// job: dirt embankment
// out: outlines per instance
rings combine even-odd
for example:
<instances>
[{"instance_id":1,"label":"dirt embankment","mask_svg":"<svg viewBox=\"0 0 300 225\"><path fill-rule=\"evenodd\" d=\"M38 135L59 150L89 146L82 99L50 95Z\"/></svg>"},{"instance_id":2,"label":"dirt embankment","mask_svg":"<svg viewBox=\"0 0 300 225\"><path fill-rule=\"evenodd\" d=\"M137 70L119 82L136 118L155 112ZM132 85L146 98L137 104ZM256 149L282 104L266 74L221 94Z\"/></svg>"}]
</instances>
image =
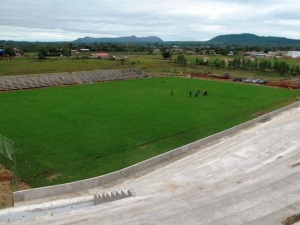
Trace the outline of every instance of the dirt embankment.
<instances>
[{"instance_id":1,"label":"dirt embankment","mask_svg":"<svg viewBox=\"0 0 300 225\"><path fill-rule=\"evenodd\" d=\"M275 86L285 88L296 89L300 89L300 79L298 78L294 78L292 79L283 79L276 81L271 81L266 84L266 85L271 86Z\"/></svg>"},{"instance_id":2,"label":"dirt embankment","mask_svg":"<svg viewBox=\"0 0 300 225\"><path fill-rule=\"evenodd\" d=\"M300 78L292 78L290 79L282 79L275 81L267 81L267 83L262 85L281 87L284 88L296 89L300 89ZM192 77L194 77L206 79L216 80L233 81L234 77L216 75L214 74L197 73L193 73L189 75Z\"/></svg>"},{"instance_id":3,"label":"dirt embankment","mask_svg":"<svg viewBox=\"0 0 300 225\"><path fill-rule=\"evenodd\" d=\"M1 209L13 206L12 189L12 181L13 177L11 171L7 170L4 166L0 164L0 209ZM20 181L19 184L19 190L31 189L29 188L32 188L24 183L25 182Z\"/></svg>"}]
</instances>

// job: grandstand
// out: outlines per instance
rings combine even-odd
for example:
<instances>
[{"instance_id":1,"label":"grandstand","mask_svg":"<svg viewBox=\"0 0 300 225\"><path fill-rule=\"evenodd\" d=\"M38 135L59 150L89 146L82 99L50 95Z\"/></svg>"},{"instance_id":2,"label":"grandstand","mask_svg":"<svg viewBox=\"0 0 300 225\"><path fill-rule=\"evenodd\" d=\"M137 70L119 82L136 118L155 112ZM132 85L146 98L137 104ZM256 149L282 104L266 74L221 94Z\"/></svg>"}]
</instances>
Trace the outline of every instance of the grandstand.
<instances>
[{"instance_id":1,"label":"grandstand","mask_svg":"<svg viewBox=\"0 0 300 225\"><path fill-rule=\"evenodd\" d=\"M291 106L280 110L276 114L264 115L262 119L257 119L246 126L240 124L234 133L226 131L208 138L203 145L190 144L181 148L185 153L142 171L136 170L129 177L125 177L126 171L119 171L120 175L124 177L113 181L65 194L57 194L54 188L42 188L34 190L23 191L24 195L15 203L15 208L0 210L0 218L1 224L102 224L172 224L239 225L243 224L252 225L279 225L288 217L300 213L300 103L298 102ZM50 193L51 197L27 199L25 194L31 192L37 196L42 192ZM66 186L69 192L72 188L86 185L73 183ZM92 181L86 179L85 184Z\"/></svg>"},{"instance_id":2,"label":"grandstand","mask_svg":"<svg viewBox=\"0 0 300 225\"><path fill-rule=\"evenodd\" d=\"M62 73L44 74L30 75L8 76L0 76L0 91L20 90L25 89L32 89L37 88L58 86L79 84L86 83L91 83L109 81L120 80L133 79L137 78L146 77L147 75L143 70L137 69L116 69L112 70L104 70L88 71L84 71L68 73L66 72Z\"/></svg>"}]
</instances>

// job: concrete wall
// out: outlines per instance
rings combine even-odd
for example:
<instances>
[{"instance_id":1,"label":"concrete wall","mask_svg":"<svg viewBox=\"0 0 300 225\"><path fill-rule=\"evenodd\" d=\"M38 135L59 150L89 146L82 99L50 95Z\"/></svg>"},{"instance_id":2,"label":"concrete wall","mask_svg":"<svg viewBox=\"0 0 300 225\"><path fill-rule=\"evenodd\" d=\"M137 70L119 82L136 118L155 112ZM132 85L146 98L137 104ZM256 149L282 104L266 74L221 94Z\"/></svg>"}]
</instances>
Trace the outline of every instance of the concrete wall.
<instances>
[{"instance_id":1,"label":"concrete wall","mask_svg":"<svg viewBox=\"0 0 300 225\"><path fill-rule=\"evenodd\" d=\"M195 150L200 147L213 141L220 139L224 137L235 133L241 130L254 125L260 122L264 122L270 120L274 116L292 108L300 106L300 101L285 107L261 116L252 120L239 125L218 133L181 147L134 165L118 171L112 173L97 177L80 181L58 185L39 188L21 191L14 192L13 197L15 202L32 200L35 199L43 198L75 192L104 185L115 181L121 178L127 177L133 175L153 166L173 158L187 152Z\"/></svg>"},{"instance_id":2,"label":"concrete wall","mask_svg":"<svg viewBox=\"0 0 300 225\"><path fill-rule=\"evenodd\" d=\"M88 207L96 205L94 204L95 198L91 195L87 196L70 199L64 200L53 201L49 203L48 202L36 205L28 205L17 207L4 209L0 210L0 223L6 221L5 225L13 221L32 218L42 216L52 216L58 214L66 213L75 210ZM22 224L21 220L18 224Z\"/></svg>"}]
</instances>

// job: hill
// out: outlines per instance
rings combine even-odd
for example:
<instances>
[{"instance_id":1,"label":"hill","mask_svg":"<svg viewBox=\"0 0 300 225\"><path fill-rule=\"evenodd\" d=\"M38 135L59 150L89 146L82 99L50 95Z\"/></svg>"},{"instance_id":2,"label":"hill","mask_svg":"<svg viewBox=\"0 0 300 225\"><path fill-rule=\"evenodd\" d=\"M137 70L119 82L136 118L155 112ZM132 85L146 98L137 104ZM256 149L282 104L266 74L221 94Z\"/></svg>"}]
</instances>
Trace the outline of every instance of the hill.
<instances>
[{"instance_id":1,"label":"hill","mask_svg":"<svg viewBox=\"0 0 300 225\"><path fill-rule=\"evenodd\" d=\"M208 43L221 44L235 44L254 45L252 44L259 45L295 45L300 44L300 40L293 39L289 39L284 37L261 36L254 35L254 34L245 33L243 34L238 34L220 35L211 39L211 40L207 41Z\"/></svg>"},{"instance_id":2,"label":"hill","mask_svg":"<svg viewBox=\"0 0 300 225\"><path fill-rule=\"evenodd\" d=\"M92 43L96 42L101 43L149 43L162 42L164 41L160 38L155 36L141 37L137 37L133 35L132 36L128 36L115 38L99 38L89 37L79 38L72 42L77 43Z\"/></svg>"}]
</instances>

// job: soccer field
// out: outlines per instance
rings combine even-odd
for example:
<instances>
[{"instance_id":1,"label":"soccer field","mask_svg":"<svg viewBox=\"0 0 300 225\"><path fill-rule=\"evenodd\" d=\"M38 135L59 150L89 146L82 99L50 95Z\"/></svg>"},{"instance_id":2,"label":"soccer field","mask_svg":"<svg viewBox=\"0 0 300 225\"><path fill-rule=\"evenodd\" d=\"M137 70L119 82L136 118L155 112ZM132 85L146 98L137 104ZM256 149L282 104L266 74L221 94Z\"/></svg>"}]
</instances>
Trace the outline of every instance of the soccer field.
<instances>
[{"instance_id":1,"label":"soccer field","mask_svg":"<svg viewBox=\"0 0 300 225\"><path fill-rule=\"evenodd\" d=\"M164 77L111 82L11 92L1 93L0 98L1 111L0 124L0 133L14 141L18 152L18 167L20 178L34 187L63 183L105 174L128 166L183 145L249 120L253 118L258 114L267 112L283 106L294 101L299 92L285 89L225 82L219 82L195 79ZM201 96L204 90L208 91L208 97ZM202 93L196 98L194 93L198 90ZM188 96L191 90L192 96Z\"/></svg>"}]
</instances>

